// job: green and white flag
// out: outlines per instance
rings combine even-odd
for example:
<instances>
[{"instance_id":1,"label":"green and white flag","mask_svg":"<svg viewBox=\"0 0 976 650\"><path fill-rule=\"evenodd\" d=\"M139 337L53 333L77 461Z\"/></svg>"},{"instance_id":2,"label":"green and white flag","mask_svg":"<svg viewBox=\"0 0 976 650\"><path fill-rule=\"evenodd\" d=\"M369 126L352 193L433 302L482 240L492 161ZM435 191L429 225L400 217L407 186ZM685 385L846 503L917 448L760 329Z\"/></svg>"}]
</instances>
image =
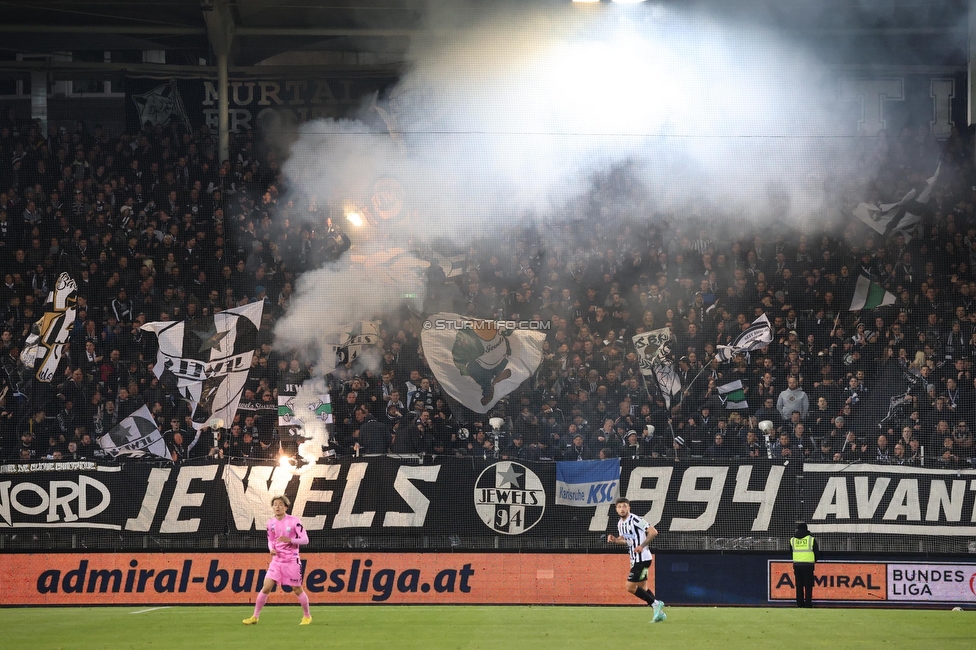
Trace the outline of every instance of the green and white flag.
<instances>
[{"instance_id":1,"label":"green and white flag","mask_svg":"<svg viewBox=\"0 0 976 650\"><path fill-rule=\"evenodd\" d=\"M862 309L873 309L882 306L894 304L896 300L896 296L884 289L882 285L872 281L868 276L861 275L858 279L850 308L850 311L858 311Z\"/></svg>"},{"instance_id":2,"label":"green and white flag","mask_svg":"<svg viewBox=\"0 0 976 650\"><path fill-rule=\"evenodd\" d=\"M745 396L744 387L740 380L737 380L718 387L719 396L724 404L726 409L733 410L745 409L749 407Z\"/></svg>"},{"instance_id":3,"label":"green and white flag","mask_svg":"<svg viewBox=\"0 0 976 650\"><path fill-rule=\"evenodd\" d=\"M297 386L291 386L292 390L285 390L279 389L278 402L278 421L279 427L285 427L302 426L305 421L310 418L315 418L326 424L333 424L332 408L328 391L321 383L306 382Z\"/></svg>"}]
</instances>

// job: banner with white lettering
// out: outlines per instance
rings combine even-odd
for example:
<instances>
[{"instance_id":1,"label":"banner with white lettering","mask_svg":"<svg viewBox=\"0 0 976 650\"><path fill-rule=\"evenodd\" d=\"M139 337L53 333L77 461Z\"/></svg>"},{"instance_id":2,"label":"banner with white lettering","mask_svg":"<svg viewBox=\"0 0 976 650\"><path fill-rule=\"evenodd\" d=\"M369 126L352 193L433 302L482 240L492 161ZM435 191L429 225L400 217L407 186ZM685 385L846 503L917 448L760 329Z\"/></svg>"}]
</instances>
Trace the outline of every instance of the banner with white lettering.
<instances>
[{"instance_id":1,"label":"banner with white lettering","mask_svg":"<svg viewBox=\"0 0 976 650\"><path fill-rule=\"evenodd\" d=\"M219 468L215 465L176 468L154 467L150 463L130 462L119 467L91 463L41 463L0 467L0 534L29 531L49 536L59 528L72 534L81 528L90 531L111 531L117 540L121 534L193 534L203 537L223 533L226 516L226 499L217 498L212 486ZM70 470L79 464L84 467Z\"/></svg>"},{"instance_id":2,"label":"banner with white lettering","mask_svg":"<svg viewBox=\"0 0 976 650\"><path fill-rule=\"evenodd\" d=\"M366 98L391 86L396 79L388 76L349 75L345 77L317 77L310 79L281 79L232 77L229 81L229 126L232 131L248 130L260 125L298 124L312 119L345 117L359 109ZM133 76L125 78L127 127L131 130L140 130L148 123L152 126L177 124L193 129L205 124L216 130L218 121L217 78L173 79L143 78Z\"/></svg>"},{"instance_id":3,"label":"banner with white lettering","mask_svg":"<svg viewBox=\"0 0 976 650\"><path fill-rule=\"evenodd\" d=\"M907 68L900 72L895 68L880 75L838 73L835 78L837 103L846 111L848 132L872 136L884 131L898 133L907 128L914 132L922 125L938 140L948 139L954 127L963 128L967 123L967 71L923 73ZM397 81L396 75L367 71L340 77L284 78L232 76L228 82L230 130L250 129L259 124L301 123L313 119L347 117L359 111L368 97L378 93L382 97ZM217 80L204 72L195 78L164 79L127 76L125 82L127 126L132 131L151 125L175 123L197 128L205 123L216 131L218 119ZM380 107L375 114L376 125L396 133L397 114ZM583 88L581 94L595 91Z\"/></svg>"},{"instance_id":4,"label":"banner with white lettering","mask_svg":"<svg viewBox=\"0 0 976 650\"><path fill-rule=\"evenodd\" d=\"M302 518L315 546L330 547L372 543L414 545L421 543L480 549L488 538L500 537L516 547L520 538L574 539L574 545L599 548L616 522L613 501L619 493L631 500L632 510L660 530L655 548L679 548L688 535L717 538L767 538L789 536L794 521L795 479L783 465L678 465L625 459L590 463L523 462L443 456L435 458L393 457L350 458L307 466L298 471L277 464L191 463L175 466L130 461L122 466L92 465L61 470L58 464L20 465L0 466L0 536L18 529L84 528L113 531L115 538L128 535L177 536L212 540L214 535L243 536L261 544L273 494L285 493L293 500L292 513ZM86 542L93 549L101 542L93 537ZM567 493L582 494L581 499L569 498Z\"/></svg>"},{"instance_id":5,"label":"banner with white lettering","mask_svg":"<svg viewBox=\"0 0 976 650\"><path fill-rule=\"evenodd\" d=\"M604 548L605 533L615 526L614 497L628 497L632 511L659 529L655 549L686 548L690 542L728 550L781 548L801 518L825 547L858 550L903 550L933 547L964 553L975 536L976 470L948 470L868 465L806 464L801 474L796 464L682 463L624 459L591 463L559 463L444 456L347 458L294 468L268 463L249 464L191 462L177 466L140 460L117 465L90 463L35 463L0 465L0 536L53 535L85 529L89 549L116 543L119 538L181 536L190 541L231 535L260 545L272 495L286 493L319 548L371 544L479 549L486 544L517 548L523 538L569 541L577 548Z\"/></svg>"},{"instance_id":6,"label":"banner with white lettering","mask_svg":"<svg viewBox=\"0 0 976 650\"><path fill-rule=\"evenodd\" d=\"M808 464L804 466L804 487L803 517L814 535L877 536L904 536L908 538L976 537L976 469L938 469L862 464Z\"/></svg>"}]
</instances>

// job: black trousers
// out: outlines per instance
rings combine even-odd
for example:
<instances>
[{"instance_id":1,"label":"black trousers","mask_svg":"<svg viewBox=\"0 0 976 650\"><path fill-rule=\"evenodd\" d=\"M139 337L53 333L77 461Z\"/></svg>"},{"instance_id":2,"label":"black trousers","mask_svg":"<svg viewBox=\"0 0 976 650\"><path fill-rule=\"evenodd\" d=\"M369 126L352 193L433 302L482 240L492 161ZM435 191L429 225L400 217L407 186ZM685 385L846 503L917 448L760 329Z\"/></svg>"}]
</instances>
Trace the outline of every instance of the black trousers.
<instances>
[{"instance_id":1,"label":"black trousers","mask_svg":"<svg viewBox=\"0 0 976 650\"><path fill-rule=\"evenodd\" d=\"M811 563L807 564L797 564L793 564L796 592L796 599L797 607L812 607L812 600L814 581L814 572L815 564Z\"/></svg>"}]
</instances>

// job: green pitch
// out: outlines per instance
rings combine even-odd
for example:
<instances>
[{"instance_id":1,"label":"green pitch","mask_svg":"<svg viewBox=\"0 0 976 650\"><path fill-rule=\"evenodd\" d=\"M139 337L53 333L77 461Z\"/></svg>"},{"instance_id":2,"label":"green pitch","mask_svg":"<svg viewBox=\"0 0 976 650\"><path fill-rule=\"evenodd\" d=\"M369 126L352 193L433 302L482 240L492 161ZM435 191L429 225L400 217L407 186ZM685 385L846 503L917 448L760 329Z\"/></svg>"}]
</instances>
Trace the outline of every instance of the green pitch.
<instances>
[{"instance_id":1,"label":"green pitch","mask_svg":"<svg viewBox=\"0 0 976 650\"><path fill-rule=\"evenodd\" d=\"M599 607L355 606L312 605L313 625L299 628L300 606L266 606L258 626L243 626L241 620L252 614L250 606L172 607L147 611L147 607L0 609L0 648L79 648L227 648L231 649L295 647L362 648L392 647L398 650L448 648L529 648L533 650L623 647L674 647L715 647L724 650L766 648L973 648L976 612L919 610L706 608L668 607L668 621L649 625L650 608Z\"/></svg>"}]
</instances>

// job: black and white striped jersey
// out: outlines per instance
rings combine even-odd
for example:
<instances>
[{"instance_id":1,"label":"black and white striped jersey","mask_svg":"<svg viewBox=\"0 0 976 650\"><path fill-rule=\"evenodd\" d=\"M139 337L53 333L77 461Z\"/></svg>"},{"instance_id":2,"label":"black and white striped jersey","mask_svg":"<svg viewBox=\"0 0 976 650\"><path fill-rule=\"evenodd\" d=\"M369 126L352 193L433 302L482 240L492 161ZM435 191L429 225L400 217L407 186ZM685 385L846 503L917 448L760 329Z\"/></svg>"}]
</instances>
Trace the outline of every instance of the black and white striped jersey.
<instances>
[{"instance_id":1,"label":"black and white striped jersey","mask_svg":"<svg viewBox=\"0 0 976 650\"><path fill-rule=\"evenodd\" d=\"M631 513L628 517L618 520L618 530L619 536L624 538L627 542L630 555L631 565L635 564L639 562L651 561L653 558L652 553L645 547L643 551L638 554L635 549L645 541L647 537L647 531L649 524L641 518Z\"/></svg>"}]
</instances>

